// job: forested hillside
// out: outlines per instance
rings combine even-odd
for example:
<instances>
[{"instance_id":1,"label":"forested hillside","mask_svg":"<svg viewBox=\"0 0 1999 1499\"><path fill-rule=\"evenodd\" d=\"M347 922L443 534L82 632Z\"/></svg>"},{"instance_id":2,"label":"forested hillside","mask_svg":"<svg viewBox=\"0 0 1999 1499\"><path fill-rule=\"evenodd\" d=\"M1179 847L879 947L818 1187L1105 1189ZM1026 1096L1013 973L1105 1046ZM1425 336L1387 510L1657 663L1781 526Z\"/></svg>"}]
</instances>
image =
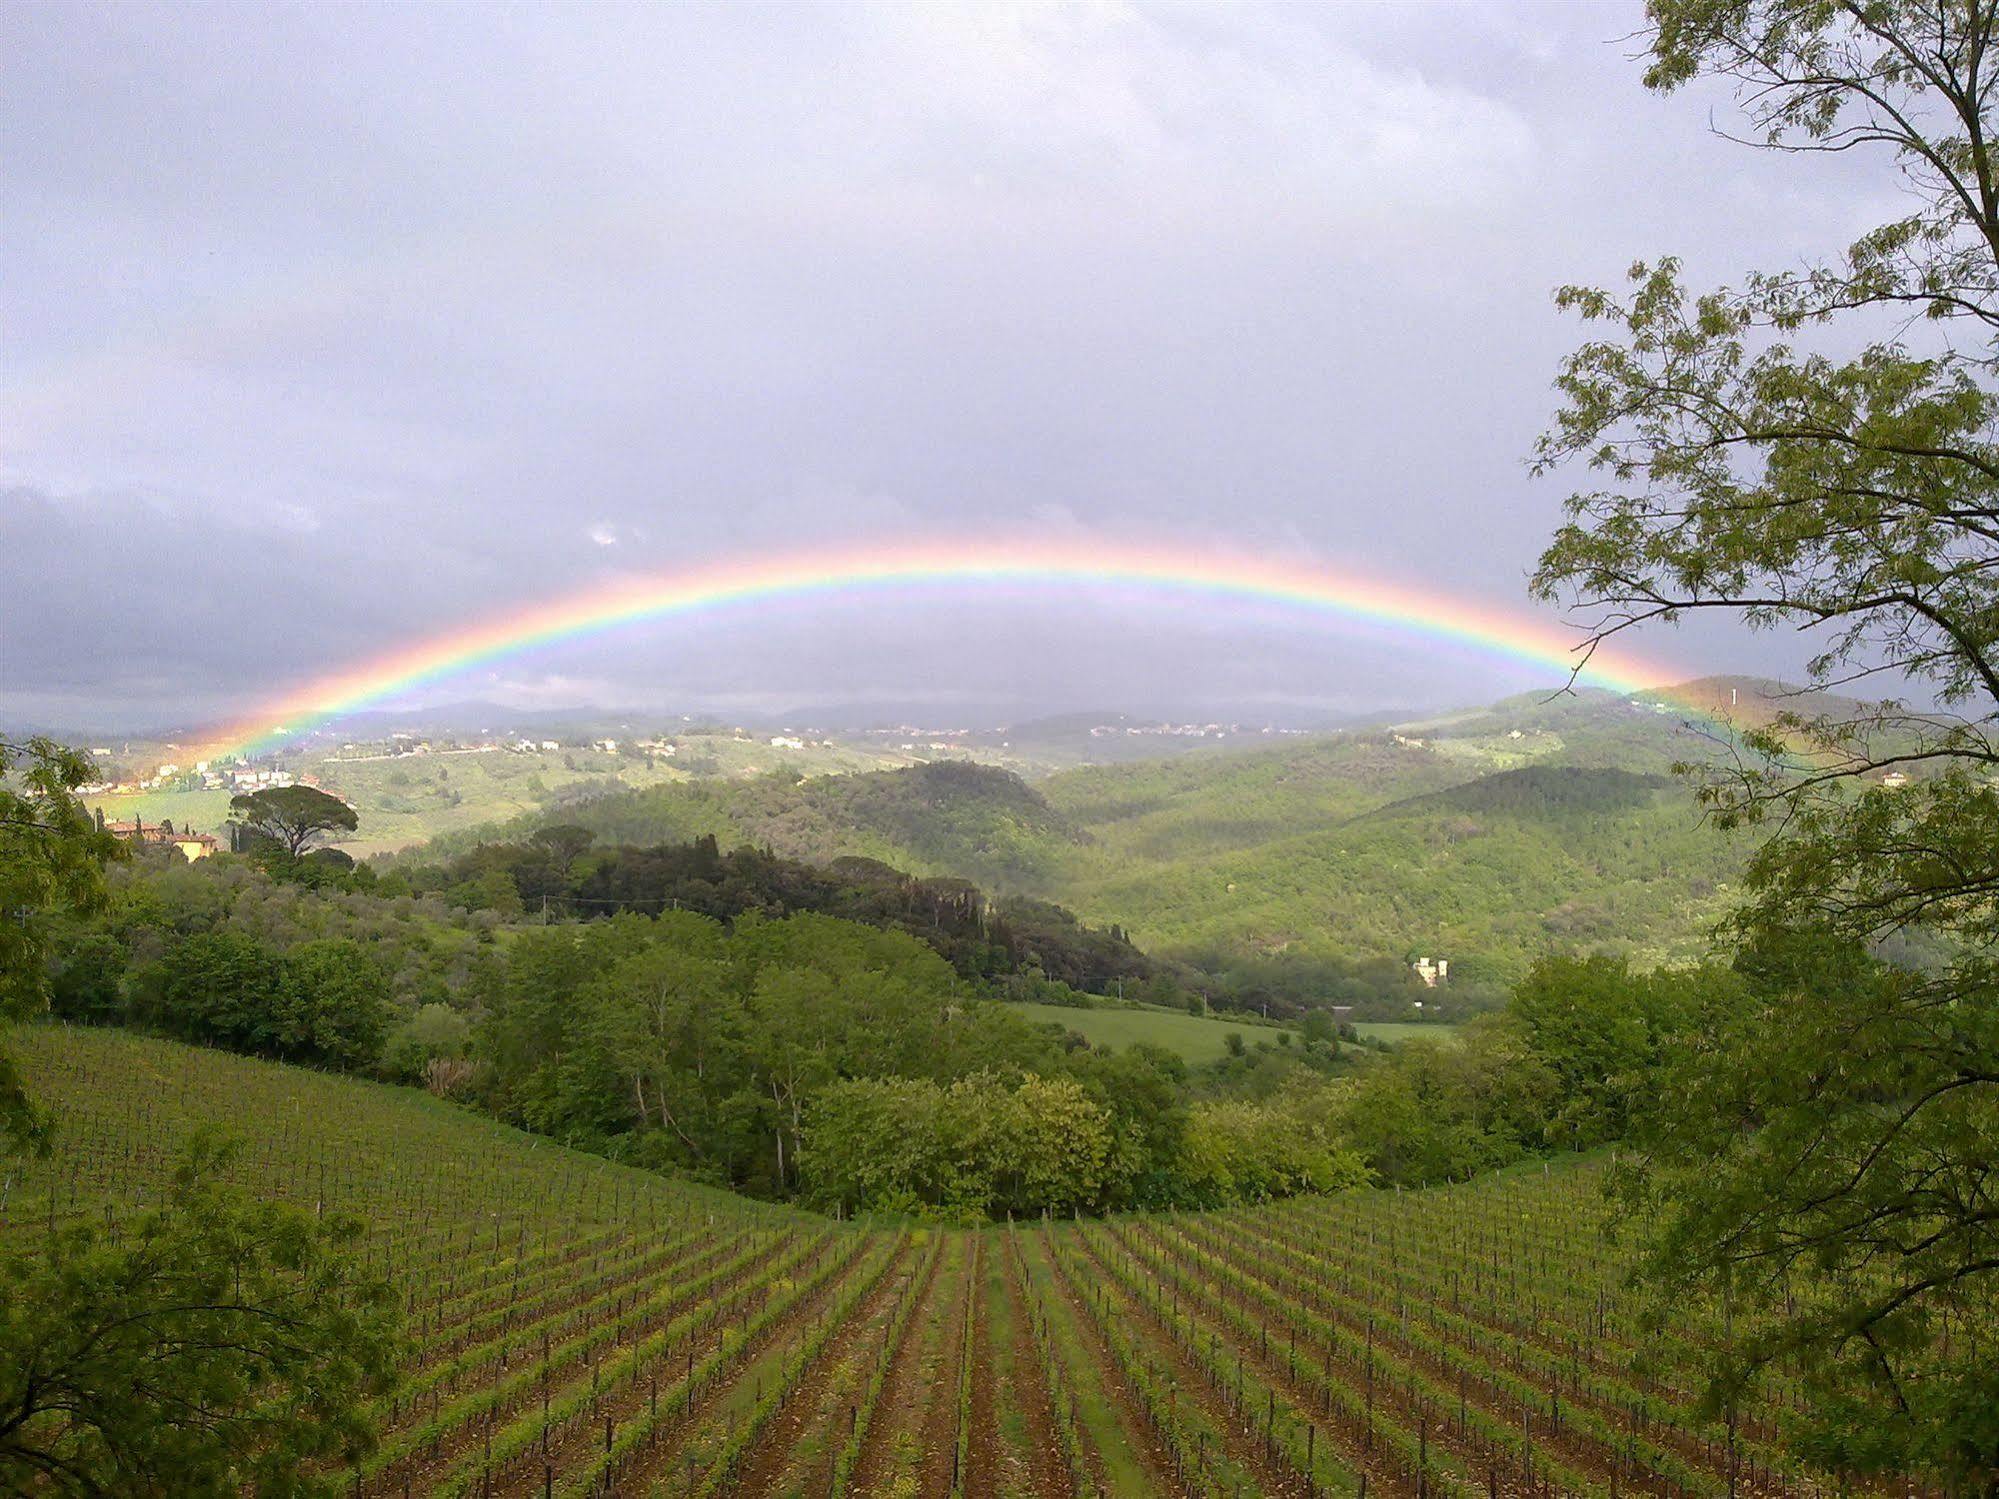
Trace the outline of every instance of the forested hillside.
<instances>
[{"instance_id":1,"label":"forested hillside","mask_svg":"<svg viewBox=\"0 0 1999 1499\"><path fill-rule=\"evenodd\" d=\"M1505 980L1518 974L1535 953L1580 946L1653 961L1694 955L1721 912L1744 850L1701 826L1686 789L1662 778L1561 766L1503 772L1447 790L1398 800L1324 827L1310 827L1234 851L1141 861L1126 857L1113 828L1097 828L1098 843L1073 865L1062 893L1081 910L1109 907L1125 912L1136 939L1159 950L1218 965L1239 950L1349 955L1429 953L1450 958L1459 980Z\"/></svg>"},{"instance_id":2,"label":"forested hillside","mask_svg":"<svg viewBox=\"0 0 1999 1499\"><path fill-rule=\"evenodd\" d=\"M942 761L877 773L807 777L788 770L740 781L707 780L566 800L545 816L539 814L435 843L417 858L525 835L551 819L583 826L605 843L645 845L714 837L725 849L750 844L793 858L823 863L842 856L870 857L915 873L958 876L1013 891L1045 888L1058 882L1062 851L1087 837L1011 771L959 761Z\"/></svg>"},{"instance_id":3,"label":"forested hillside","mask_svg":"<svg viewBox=\"0 0 1999 1499\"><path fill-rule=\"evenodd\" d=\"M811 861L863 855L924 875L961 875L994 890L1051 899L1098 923L1118 922L1145 949L1221 972L1269 958L1403 961L1420 953L1448 957L1464 982L1500 982L1519 974L1535 954L1579 944L1652 962L1695 956L1726 903L1744 846L1701 831L1689 791L1667 773L1674 762L1710 752L1712 726L1655 703L1590 694L1524 697L1434 722L1295 740L1257 749L1070 770L1031 784L991 766L933 764L875 774L665 786L574 801L558 814L605 840L638 845L706 836ZM532 830L525 820L488 834L517 839ZM465 836L432 851L464 850L475 841Z\"/></svg>"}]
</instances>

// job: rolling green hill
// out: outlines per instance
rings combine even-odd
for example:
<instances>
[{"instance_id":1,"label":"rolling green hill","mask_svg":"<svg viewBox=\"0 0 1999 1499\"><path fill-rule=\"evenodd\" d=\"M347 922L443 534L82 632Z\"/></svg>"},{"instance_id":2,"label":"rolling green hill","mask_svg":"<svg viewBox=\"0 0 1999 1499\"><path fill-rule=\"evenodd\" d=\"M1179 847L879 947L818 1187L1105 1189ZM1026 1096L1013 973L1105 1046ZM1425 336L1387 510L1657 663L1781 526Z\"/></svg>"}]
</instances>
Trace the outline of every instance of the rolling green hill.
<instances>
[{"instance_id":1,"label":"rolling green hill","mask_svg":"<svg viewBox=\"0 0 1999 1499\"><path fill-rule=\"evenodd\" d=\"M366 858L523 817L539 823L562 801L658 785L700 786L707 779L755 778L785 765L792 774L834 775L906 764L908 756L863 747L818 743L803 748L775 747L763 740L720 733L680 735L677 755L652 754L623 741L615 752L574 743L554 749L446 749L430 754L360 754L320 751L284 756L283 768L313 777L324 789L350 802L360 814L361 827L340 844L353 857ZM166 789L92 792L85 801L113 820L137 818L220 833L229 817L228 790ZM172 758L178 751L160 746L149 755L122 756L126 767Z\"/></svg>"},{"instance_id":2,"label":"rolling green hill","mask_svg":"<svg viewBox=\"0 0 1999 1499\"><path fill-rule=\"evenodd\" d=\"M1251 950L1362 954L1427 952L1452 958L1460 978L1508 978L1532 953L1577 944L1657 961L1691 955L1722 909L1743 849L1700 825L1686 789L1663 779L1552 765L1502 773L1441 793L1424 793L1317 827L1301 819L1298 832L1228 851L1145 861L1124 857L1125 847L1104 831L1072 866L1061 898L1080 912L1114 908L1139 945L1180 952Z\"/></svg>"},{"instance_id":3,"label":"rolling green hill","mask_svg":"<svg viewBox=\"0 0 1999 1499\"><path fill-rule=\"evenodd\" d=\"M1588 693L1518 698L1446 719L1147 762L1079 767L1031 784L1001 769L953 762L809 780L790 774L659 786L577 800L480 836L518 836L552 816L588 827L604 841L645 844L710 835L815 862L862 854L923 875L960 875L991 889L1056 900L1092 922L1120 924L1142 948L1220 968L1254 957L1450 957L1461 981L1504 982L1541 951L1578 945L1656 962L1692 957L1724 910L1746 847L1699 824L1689 790L1665 771L1709 747L1700 729L1646 701ZM440 846L468 847L473 834Z\"/></svg>"},{"instance_id":4,"label":"rolling green hill","mask_svg":"<svg viewBox=\"0 0 1999 1499\"><path fill-rule=\"evenodd\" d=\"M821 863L848 856L872 858L921 875L954 875L1010 892L1036 892L1058 882L1066 853L1087 841L1088 833L1012 772L967 762L940 761L876 773L804 778L789 771L738 781L711 779L581 799L471 835L439 841L433 851L458 851L482 840L519 836L553 819L587 827L602 841L647 845L712 835L726 847L753 843L785 856Z\"/></svg>"}]
</instances>

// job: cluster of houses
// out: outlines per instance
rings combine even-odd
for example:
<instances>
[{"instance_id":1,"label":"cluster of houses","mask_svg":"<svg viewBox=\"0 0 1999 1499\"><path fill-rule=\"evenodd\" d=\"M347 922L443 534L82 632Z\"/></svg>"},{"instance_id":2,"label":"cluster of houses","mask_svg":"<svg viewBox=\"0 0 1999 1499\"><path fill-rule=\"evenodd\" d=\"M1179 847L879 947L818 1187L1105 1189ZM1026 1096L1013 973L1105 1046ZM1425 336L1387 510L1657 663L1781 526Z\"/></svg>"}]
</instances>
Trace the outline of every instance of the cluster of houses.
<instances>
[{"instance_id":1,"label":"cluster of houses","mask_svg":"<svg viewBox=\"0 0 1999 1499\"><path fill-rule=\"evenodd\" d=\"M450 740L438 742L414 734L399 732L391 736L387 749L360 743L342 744L340 754L330 758L342 764L419 757L504 753L526 755L557 752L567 747L612 755L620 753L621 741L612 737L566 742L554 739L514 736L463 744ZM672 756L678 751L676 745L665 738L634 740L629 748L642 753Z\"/></svg>"},{"instance_id":2,"label":"cluster of houses","mask_svg":"<svg viewBox=\"0 0 1999 1499\"><path fill-rule=\"evenodd\" d=\"M1245 726L1239 723L1155 723L1151 724L1106 724L1093 726L1089 731L1092 738L1131 737L1227 738L1231 735L1255 734L1265 736L1306 734L1308 730L1282 727L1272 724Z\"/></svg>"},{"instance_id":3,"label":"cluster of houses","mask_svg":"<svg viewBox=\"0 0 1999 1499\"><path fill-rule=\"evenodd\" d=\"M77 788L81 795L131 794L146 791L183 789L226 790L239 794L299 784L317 785L312 776L296 776L290 771L237 764L215 765L205 759L185 768L175 762L164 762L157 765L151 774L135 780L87 783ZM104 757L111 753L107 750L92 750L93 756Z\"/></svg>"},{"instance_id":4,"label":"cluster of houses","mask_svg":"<svg viewBox=\"0 0 1999 1499\"><path fill-rule=\"evenodd\" d=\"M210 856L218 851L219 841L213 834L196 831L183 825L179 830L167 819L149 824L140 819L125 821L107 821L100 808L94 815L98 829L140 847L176 848L191 862Z\"/></svg>"},{"instance_id":5,"label":"cluster of houses","mask_svg":"<svg viewBox=\"0 0 1999 1499\"><path fill-rule=\"evenodd\" d=\"M203 789L228 789L239 794L291 786L297 784L317 787L318 780L310 775L296 776L291 772L277 769L254 769L233 767L218 774L203 772Z\"/></svg>"}]
</instances>

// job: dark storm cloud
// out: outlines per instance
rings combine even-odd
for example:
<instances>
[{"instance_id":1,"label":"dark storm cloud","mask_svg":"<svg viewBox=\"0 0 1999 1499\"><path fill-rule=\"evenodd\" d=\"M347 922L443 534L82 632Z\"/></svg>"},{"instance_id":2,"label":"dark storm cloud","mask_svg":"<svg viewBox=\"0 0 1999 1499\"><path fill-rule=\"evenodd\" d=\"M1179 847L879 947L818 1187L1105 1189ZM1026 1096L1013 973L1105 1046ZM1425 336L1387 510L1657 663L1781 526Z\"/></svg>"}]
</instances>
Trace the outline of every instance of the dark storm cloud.
<instances>
[{"instance_id":1,"label":"dark storm cloud","mask_svg":"<svg viewBox=\"0 0 1999 1499\"><path fill-rule=\"evenodd\" d=\"M1842 240L1868 221L1849 172L1758 159L1707 134L1705 100L1648 97L1622 44L1637 7L916 7L180 7L9 5L0 234L8 354L0 373L2 703L223 708L434 629L626 572L817 540L990 530L1215 538L1514 601L1561 498L1522 472L1557 356L1577 336L1547 305L1556 282L1614 277L1633 256L1680 248L1716 276ZM952 617L916 599L804 627L742 615L701 626L698 658L647 632L510 666L489 687L526 694L896 693L912 681L1129 701L1143 688L1238 701L1268 690L1327 702L1393 690L1410 668L1390 646L1329 652L1315 628L1222 623L1224 643L1174 620L1070 605ZM1426 692L1474 696L1493 680L1477 662L1425 658ZM976 654L943 649L956 628L976 631ZM1711 633L1678 653L1739 650Z\"/></svg>"}]
</instances>

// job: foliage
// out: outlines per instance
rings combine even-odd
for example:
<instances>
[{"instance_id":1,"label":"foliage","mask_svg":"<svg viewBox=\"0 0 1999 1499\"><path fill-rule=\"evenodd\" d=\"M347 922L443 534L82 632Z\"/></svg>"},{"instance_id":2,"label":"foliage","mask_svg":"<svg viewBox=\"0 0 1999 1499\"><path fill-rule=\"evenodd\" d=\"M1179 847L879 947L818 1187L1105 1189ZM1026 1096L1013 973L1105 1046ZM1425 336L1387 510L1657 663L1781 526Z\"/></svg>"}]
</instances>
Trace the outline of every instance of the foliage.
<instances>
[{"instance_id":1,"label":"foliage","mask_svg":"<svg viewBox=\"0 0 1999 1499\"><path fill-rule=\"evenodd\" d=\"M1701 793L1719 826L1772 829L1747 874L1752 901L1737 921L1755 1004L1740 1013L1718 1002L1676 1060L1646 1133L1668 1217L1664 1252L1651 1262L1671 1294L1715 1297L1741 1331L1718 1369L1712 1395L1725 1404L1779 1351L1804 1368L1812 1398L1802 1441L1856 1471L1925 1468L1947 1484L1989 1488L1999 1455L1989 1348L1974 1331L1999 1299L1999 1245L1989 1201L1998 1187L1999 1035L1993 1029L1999 826L1990 725L1999 714L1999 444L1999 165L1992 157L1999 14L1979 3L1808 4L1795 0L1653 0L1649 85L1666 91L1703 77L1733 82L1763 143L1785 151L1884 154L1905 210L1831 259L1695 295L1671 259L1635 265L1627 294L1569 287L1559 300L1603 330L1563 365L1563 406L1538 450L1542 468L1582 463L1597 475L1542 559L1536 589L1592 609L1598 638L1702 610L1813 632L1809 685L1822 690L1886 673L1934 701L1934 710L1813 698L1741 735L1738 753L1707 765ZM1884 938L1928 958L1923 972L1888 972L1862 956Z\"/></svg>"},{"instance_id":2,"label":"foliage","mask_svg":"<svg viewBox=\"0 0 1999 1499\"><path fill-rule=\"evenodd\" d=\"M1340 1108L1340 1132L1370 1170L1384 1183L1403 1184L1467 1180L1479 1173L1516 1162L1545 1144L1548 1121L1558 1102L1558 1084L1546 1062L1532 1051L1517 1027L1498 1017L1485 1017L1466 1026L1458 1045L1408 1041L1368 1068L1345 1097Z\"/></svg>"},{"instance_id":3,"label":"foliage","mask_svg":"<svg viewBox=\"0 0 1999 1499\"><path fill-rule=\"evenodd\" d=\"M1186 1199L1191 1206L1219 1206L1237 1202L1259 1202L1304 1193L1323 1193L1366 1185L1372 1177L1358 1153L1347 1145L1330 1111L1309 1093L1300 1093L1274 1108L1231 1099L1196 1104L1188 1121L1185 1154Z\"/></svg>"},{"instance_id":4,"label":"foliage","mask_svg":"<svg viewBox=\"0 0 1999 1499\"><path fill-rule=\"evenodd\" d=\"M1118 928L1088 928L1062 908L1020 897L995 902L966 880L947 878L917 879L874 860L849 856L818 867L748 846L724 853L712 835L649 847L606 845L584 852L585 829L553 829L575 852L552 847L542 829L521 842L485 844L440 866L410 865L405 874L414 889L441 892L453 906L514 918L529 910L542 917L634 911L646 914L686 910L729 921L750 913L776 917L796 912L821 913L916 935L940 952L967 978L1010 976L1098 990L1124 978L1144 979L1153 967Z\"/></svg>"},{"instance_id":5,"label":"foliage","mask_svg":"<svg viewBox=\"0 0 1999 1499\"><path fill-rule=\"evenodd\" d=\"M945 1084L923 1079L858 1079L829 1086L814 1103L804 1162L810 1201L849 1212L936 1208L947 1216L973 1218L1017 1213L1066 1212L1100 1200L1112 1140L1109 1119L1074 1080L1028 1077L1012 1088L990 1073L976 1073Z\"/></svg>"},{"instance_id":6,"label":"foliage","mask_svg":"<svg viewBox=\"0 0 1999 1499\"><path fill-rule=\"evenodd\" d=\"M446 1003L432 1001L417 1008L388 1035L383 1049L382 1070L388 1076L402 1082L426 1081L435 1062L462 1060L471 1051L472 1025L466 1016Z\"/></svg>"},{"instance_id":7,"label":"foliage","mask_svg":"<svg viewBox=\"0 0 1999 1499\"><path fill-rule=\"evenodd\" d=\"M1151 967L1227 1008L1360 1004L1367 1019L1412 1018L1406 960L1422 952L1450 956L1465 980L1441 999L1455 1017L1492 1005L1538 954L1584 945L1646 961L1697 956L1747 853L1747 840L1718 840L1701 827L1687 796L1657 778L1675 759L1710 748L1674 715L1600 693L1548 703L1528 698L1411 733L1357 732L1226 753L1066 771L1031 785L989 768L952 765L804 780L788 777L664 786L565 804L560 814L610 843L642 846L703 837L826 865L908 869L928 882L970 879L993 891L1016 932L1028 924L1014 898L1031 896L1116 926L1147 948ZM1098 963L1072 972L1044 963L1048 975L1094 991L1120 969ZM672 894L652 887L578 888L592 900ZM538 822L522 818L485 841L525 839Z\"/></svg>"},{"instance_id":8,"label":"foliage","mask_svg":"<svg viewBox=\"0 0 1999 1499\"><path fill-rule=\"evenodd\" d=\"M93 774L86 756L41 737L15 742L0 736L0 1024L38 1013L48 1001L48 966L53 926L65 911L90 909L101 900L103 865L122 854L122 845L98 829L74 792ZM0 1135L18 1144L38 1141L46 1124L23 1089L12 1061L0 1051Z\"/></svg>"},{"instance_id":9,"label":"foliage","mask_svg":"<svg viewBox=\"0 0 1999 1499\"><path fill-rule=\"evenodd\" d=\"M298 946L286 954L278 1001L277 1055L349 1069L372 1067L381 1052L388 1014L384 996L386 981L372 954L350 939L323 939Z\"/></svg>"},{"instance_id":10,"label":"foliage","mask_svg":"<svg viewBox=\"0 0 1999 1499\"><path fill-rule=\"evenodd\" d=\"M351 1218L315 1218L282 1204L251 1204L215 1184L213 1157L198 1154L178 1172L168 1203L111 1236L87 1226L66 1227L30 1253L11 1252L0 1264L0 1487L57 1494L214 1495L339 1493L343 1486L324 1464L352 1460L369 1450L375 1432L369 1403L391 1388L397 1344L389 1289L358 1271L348 1247L360 1230Z\"/></svg>"},{"instance_id":11,"label":"foliage","mask_svg":"<svg viewBox=\"0 0 1999 1499\"><path fill-rule=\"evenodd\" d=\"M1617 959L1572 957L1543 959L1512 993L1506 1015L1556 1082L1556 1100L1545 1131L1548 1143L1559 1148L1587 1148L1625 1138L1633 1108L1648 1096L1667 1047L1684 1034L1703 988L1717 979L1707 970L1636 975Z\"/></svg>"},{"instance_id":12,"label":"foliage","mask_svg":"<svg viewBox=\"0 0 1999 1499\"><path fill-rule=\"evenodd\" d=\"M278 846L293 859L301 857L314 841L332 833L357 830L359 823L356 811L341 799L310 786L290 785L235 795L230 803L232 817L253 834Z\"/></svg>"},{"instance_id":13,"label":"foliage","mask_svg":"<svg viewBox=\"0 0 1999 1499\"><path fill-rule=\"evenodd\" d=\"M677 856L765 895L848 889L887 929L803 911L773 920L750 908L728 925L689 910L507 928L489 911L458 910L438 894L399 893L391 880L304 884L265 864L228 857L119 871L104 912L61 930L51 973L61 1015L71 1020L122 1023L255 1054L387 1076L475 1103L507 1120L604 1153L770 1196L797 1195L812 1103L824 1088L847 1080L914 1078L945 1085L987 1071L1016 1089L1031 1077L1076 1083L1109 1121L1107 1165L1080 1187L1030 1175L1026 1188L1093 1208L1193 1201L1181 1158L1190 1081L1177 1057L1142 1043L1100 1051L1048 1026L1023 1023L1030 1009L982 997L937 951L938 925L911 915L964 909L954 893L927 907L922 888L869 870L823 873L747 855L739 862L699 845L652 852L662 866ZM1034 968L1001 981L1024 992L1073 994ZM597 856L577 847L570 861L581 868ZM1176 1010L1166 1019L1207 1026Z\"/></svg>"},{"instance_id":14,"label":"foliage","mask_svg":"<svg viewBox=\"0 0 1999 1499\"><path fill-rule=\"evenodd\" d=\"M349 939L326 939L305 943L284 954L240 931L198 932L171 943L162 956L133 975L130 1003L133 1019L167 1034L277 1058L351 1068L371 1066L379 1056L388 1014L384 999L385 979L371 954Z\"/></svg>"},{"instance_id":15,"label":"foliage","mask_svg":"<svg viewBox=\"0 0 1999 1499\"><path fill-rule=\"evenodd\" d=\"M1739 957L1737 983L1710 985L1674 1041L1634 1133L1651 1169L1626 1172L1622 1189L1636 1209L1665 1216L1643 1266L1665 1299L1712 1294L1733 1311L1734 1357L1721 1371L1710 1400L1724 1409L1769 1367L1802 1370L1810 1400L1797 1425L1801 1446L1823 1467L1859 1471L1922 1469L1961 1478L1989 1470L1999 1437L1999 1384L1983 1342L1999 1318L1999 1237L1986 1199L1999 1146L1999 1113L1990 1100L1999 1069L1999 984L1968 993L1962 968L1945 985L1871 960L1835 931L1772 932Z\"/></svg>"}]
</instances>

